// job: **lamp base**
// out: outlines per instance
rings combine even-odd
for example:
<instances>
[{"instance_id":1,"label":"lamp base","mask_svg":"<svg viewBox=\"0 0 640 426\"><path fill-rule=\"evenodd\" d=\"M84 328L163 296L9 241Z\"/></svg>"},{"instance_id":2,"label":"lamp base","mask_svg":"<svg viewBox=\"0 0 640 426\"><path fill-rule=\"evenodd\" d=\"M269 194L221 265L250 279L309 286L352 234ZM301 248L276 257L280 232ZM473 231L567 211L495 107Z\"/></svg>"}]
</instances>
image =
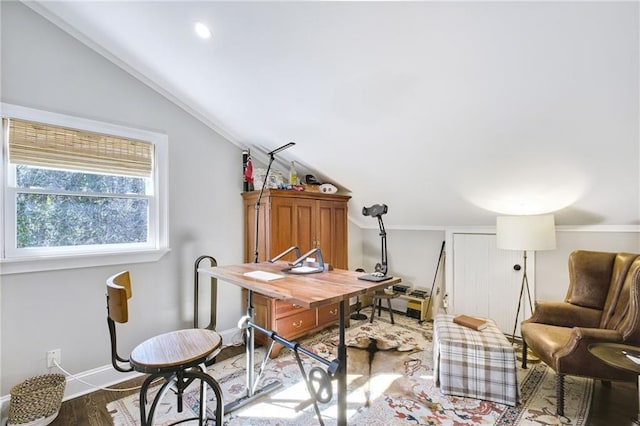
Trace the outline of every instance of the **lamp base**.
<instances>
[{"instance_id":1,"label":"lamp base","mask_svg":"<svg viewBox=\"0 0 640 426\"><path fill-rule=\"evenodd\" d=\"M522 361L523 356L522 351L523 347L521 341L512 341L512 345L513 345L517 360ZM537 363L542 361L539 356L529 348L527 348L527 363Z\"/></svg>"},{"instance_id":2,"label":"lamp base","mask_svg":"<svg viewBox=\"0 0 640 426\"><path fill-rule=\"evenodd\" d=\"M529 349L527 349L527 362L530 363L537 363L541 361L539 357L532 351ZM516 358L520 361L522 361L522 348L518 348L516 351Z\"/></svg>"},{"instance_id":3,"label":"lamp base","mask_svg":"<svg viewBox=\"0 0 640 426\"><path fill-rule=\"evenodd\" d=\"M355 313L351 315L350 318L354 320L365 320L368 318L367 315L360 313Z\"/></svg>"}]
</instances>

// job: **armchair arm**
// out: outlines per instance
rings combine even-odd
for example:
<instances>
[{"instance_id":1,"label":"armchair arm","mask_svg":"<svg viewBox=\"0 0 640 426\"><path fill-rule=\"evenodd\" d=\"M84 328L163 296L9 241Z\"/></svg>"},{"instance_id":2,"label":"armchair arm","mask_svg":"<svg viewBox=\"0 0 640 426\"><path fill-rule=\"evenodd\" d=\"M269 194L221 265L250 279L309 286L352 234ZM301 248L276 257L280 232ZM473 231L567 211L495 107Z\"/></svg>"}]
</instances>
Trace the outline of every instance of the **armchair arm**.
<instances>
[{"instance_id":1,"label":"armchair arm","mask_svg":"<svg viewBox=\"0 0 640 426\"><path fill-rule=\"evenodd\" d=\"M595 309L583 307L564 302L536 301L534 311L531 317L524 322L529 322L542 323L556 326L571 327L578 327L595 328L599 326L602 311Z\"/></svg>"},{"instance_id":2,"label":"armchair arm","mask_svg":"<svg viewBox=\"0 0 640 426\"><path fill-rule=\"evenodd\" d=\"M622 336L618 330L612 329L590 328L574 327L572 331L572 335L574 335L576 340L591 340L599 342L617 342L622 341Z\"/></svg>"},{"instance_id":3,"label":"armchair arm","mask_svg":"<svg viewBox=\"0 0 640 426\"><path fill-rule=\"evenodd\" d=\"M557 373L597 378L604 380L637 380L637 375L628 371L613 367L603 362L599 361L588 351L588 347L592 344L597 343L621 343L623 342L621 333L616 330L607 329L574 327L569 334L569 338L565 345L552 355L551 365Z\"/></svg>"}]
</instances>

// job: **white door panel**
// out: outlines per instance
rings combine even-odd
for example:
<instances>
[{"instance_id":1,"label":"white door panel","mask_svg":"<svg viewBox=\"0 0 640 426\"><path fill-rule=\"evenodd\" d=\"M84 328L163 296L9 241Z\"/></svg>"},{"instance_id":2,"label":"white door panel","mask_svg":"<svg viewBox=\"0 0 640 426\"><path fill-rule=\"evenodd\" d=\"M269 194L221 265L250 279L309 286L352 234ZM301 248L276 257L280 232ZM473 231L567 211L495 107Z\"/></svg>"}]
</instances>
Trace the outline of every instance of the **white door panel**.
<instances>
[{"instance_id":1,"label":"white door panel","mask_svg":"<svg viewBox=\"0 0 640 426\"><path fill-rule=\"evenodd\" d=\"M493 319L501 330L508 335L512 334L520 292L523 270L515 270L514 265L523 266L523 253L519 251L497 249L495 235L491 234L465 233L453 233L453 293L451 301L451 313L485 317ZM525 293L520 311L516 336L520 336L519 323L530 316L531 312L528 300ZM533 254L529 253L527 271L533 302Z\"/></svg>"}]
</instances>

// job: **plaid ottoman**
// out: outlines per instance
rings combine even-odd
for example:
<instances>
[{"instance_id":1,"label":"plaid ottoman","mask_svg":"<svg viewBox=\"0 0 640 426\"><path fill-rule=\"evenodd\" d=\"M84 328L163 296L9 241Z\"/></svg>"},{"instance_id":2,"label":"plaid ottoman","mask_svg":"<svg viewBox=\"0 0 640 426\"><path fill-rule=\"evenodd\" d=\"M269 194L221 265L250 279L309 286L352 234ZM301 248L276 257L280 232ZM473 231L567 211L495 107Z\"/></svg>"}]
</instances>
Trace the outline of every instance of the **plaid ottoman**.
<instances>
[{"instance_id":1,"label":"plaid ottoman","mask_svg":"<svg viewBox=\"0 0 640 426\"><path fill-rule=\"evenodd\" d=\"M505 336L491 320L490 325L481 332L453 323L454 315L440 314L434 318L433 346L434 366L434 375L436 383L444 394L469 397L501 403L514 406L519 402L519 388L517 379L516 360L514 349Z\"/></svg>"}]
</instances>

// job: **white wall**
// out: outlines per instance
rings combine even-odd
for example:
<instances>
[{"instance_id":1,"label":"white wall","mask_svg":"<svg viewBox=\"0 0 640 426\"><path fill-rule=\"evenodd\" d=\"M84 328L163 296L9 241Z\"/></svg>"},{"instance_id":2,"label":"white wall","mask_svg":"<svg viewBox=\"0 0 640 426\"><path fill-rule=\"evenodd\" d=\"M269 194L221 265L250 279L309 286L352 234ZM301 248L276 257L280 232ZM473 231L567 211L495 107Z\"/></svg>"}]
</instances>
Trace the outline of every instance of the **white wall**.
<instances>
[{"instance_id":1,"label":"white wall","mask_svg":"<svg viewBox=\"0 0 640 426\"><path fill-rule=\"evenodd\" d=\"M126 354L133 343L157 333L191 325L193 306L193 263L200 254L211 254L222 264L242 262L241 153L239 149L139 81L54 26L18 2L1 2L2 102L166 133L169 139L170 240L172 250L158 262L0 276L1 374L0 395L8 395L10 387L31 376L45 373L45 351L56 348L62 349L62 365L71 372L84 372L110 363L104 291L105 277L128 268L133 278L132 321L121 328L122 352ZM218 329L234 328L241 313L240 291L232 286L219 284Z\"/></svg>"},{"instance_id":2,"label":"white wall","mask_svg":"<svg viewBox=\"0 0 640 426\"><path fill-rule=\"evenodd\" d=\"M564 300L568 285L568 256L574 250L585 250L640 253L640 231L625 226L626 231L620 231L619 227L599 228L595 229L588 227L567 228L559 227L556 232L557 250L535 252L535 299L540 300ZM415 229L400 230L387 228L388 254L390 273L403 279L403 284L431 289L433 283L441 245L445 238L446 227L440 231ZM371 272L375 263L380 262L380 238L378 229L362 229L363 268ZM436 290L445 276L445 269L441 265L435 285ZM445 251L445 262L452 258L451 252L452 247L446 246ZM435 303L436 308L441 307L438 299ZM484 232L495 232L488 227Z\"/></svg>"},{"instance_id":3,"label":"white wall","mask_svg":"<svg viewBox=\"0 0 640 426\"><path fill-rule=\"evenodd\" d=\"M556 233L557 246L556 250L535 252L536 264L536 300L564 300L569 283L568 264L569 254L575 250L587 250L611 252L621 252L640 253L640 232L621 232L613 230L609 232L593 231L561 230Z\"/></svg>"}]
</instances>

